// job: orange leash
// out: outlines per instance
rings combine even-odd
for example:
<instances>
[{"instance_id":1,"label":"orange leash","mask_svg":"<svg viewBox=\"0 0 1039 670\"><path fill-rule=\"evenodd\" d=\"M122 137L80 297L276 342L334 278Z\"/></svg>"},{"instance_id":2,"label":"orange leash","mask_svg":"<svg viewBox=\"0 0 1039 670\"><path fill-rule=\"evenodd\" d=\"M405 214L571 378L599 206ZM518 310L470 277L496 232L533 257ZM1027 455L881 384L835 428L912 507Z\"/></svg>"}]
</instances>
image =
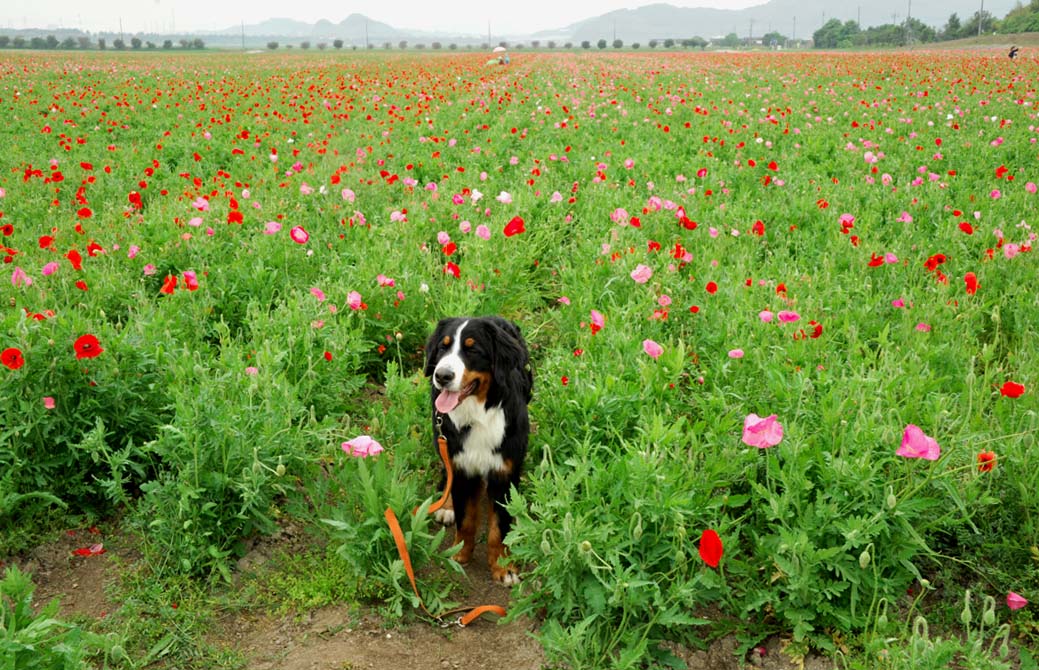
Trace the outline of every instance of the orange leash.
<instances>
[{"instance_id":1,"label":"orange leash","mask_svg":"<svg viewBox=\"0 0 1039 670\"><path fill-rule=\"evenodd\" d=\"M463 627L467 626L486 613L492 613L502 617L506 615L506 609L497 605L485 605L472 608L461 608L445 612L439 615L432 614L426 607L419 592L413 568L407 548L405 537L395 514L391 508L387 508L384 514L396 544L399 555L403 562L407 574L415 594L423 611L429 616L443 623L443 618L454 613L469 611L454 622ZM443 506L450 494L453 481L453 473L448 452L447 439L441 434L438 438L438 448L447 472L447 482L441 498L430 506L429 512L434 512Z\"/></svg>"}]
</instances>

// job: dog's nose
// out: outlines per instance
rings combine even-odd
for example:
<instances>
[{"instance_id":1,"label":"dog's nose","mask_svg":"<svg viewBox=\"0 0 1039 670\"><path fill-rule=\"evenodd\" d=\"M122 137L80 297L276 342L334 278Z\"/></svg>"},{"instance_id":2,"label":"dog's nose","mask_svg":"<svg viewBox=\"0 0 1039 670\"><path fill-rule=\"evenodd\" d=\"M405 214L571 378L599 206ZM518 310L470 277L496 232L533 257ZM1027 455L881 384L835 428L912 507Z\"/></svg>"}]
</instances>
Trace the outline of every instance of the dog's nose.
<instances>
[{"instance_id":1,"label":"dog's nose","mask_svg":"<svg viewBox=\"0 0 1039 670\"><path fill-rule=\"evenodd\" d=\"M448 386L453 380L455 376L454 372L448 369L437 370L434 375L435 380L439 386L444 387Z\"/></svg>"}]
</instances>

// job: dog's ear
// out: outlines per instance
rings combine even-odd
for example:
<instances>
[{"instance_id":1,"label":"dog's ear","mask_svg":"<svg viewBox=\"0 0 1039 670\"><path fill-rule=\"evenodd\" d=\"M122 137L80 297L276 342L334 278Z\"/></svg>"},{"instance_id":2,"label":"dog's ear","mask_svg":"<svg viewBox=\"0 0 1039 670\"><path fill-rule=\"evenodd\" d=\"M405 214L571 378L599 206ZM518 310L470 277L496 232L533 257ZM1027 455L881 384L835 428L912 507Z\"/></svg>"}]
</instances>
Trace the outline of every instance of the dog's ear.
<instances>
[{"instance_id":1,"label":"dog's ear","mask_svg":"<svg viewBox=\"0 0 1039 670\"><path fill-rule=\"evenodd\" d=\"M518 327L513 323L496 319L492 326L495 330L494 345L494 350L492 358L492 375L498 384L511 387L522 393L529 401L531 393L532 380L529 368L529 356Z\"/></svg>"},{"instance_id":2,"label":"dog's ear","mask_svg":"<svg viewBox=\"0 0 1039 670\"><path fill-rule=\"evenodd\" d=\"M438 344L452 319L446 318L440 321L434 330L427 342L425 348L426 359L424 371L424 375L428 377L432 376L437 362L435 358L438 347Z\"/></svg>"}]
</instances>

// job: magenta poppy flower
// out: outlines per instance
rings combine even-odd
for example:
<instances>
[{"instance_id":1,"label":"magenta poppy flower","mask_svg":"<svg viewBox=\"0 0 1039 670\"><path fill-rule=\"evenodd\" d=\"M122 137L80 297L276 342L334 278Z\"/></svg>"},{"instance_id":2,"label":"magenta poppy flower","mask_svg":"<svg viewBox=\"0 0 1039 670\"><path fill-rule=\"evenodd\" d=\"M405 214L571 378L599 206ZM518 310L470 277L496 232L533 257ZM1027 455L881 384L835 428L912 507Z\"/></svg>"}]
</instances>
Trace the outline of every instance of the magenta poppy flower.
<instances>
[{"instance_id":1,"label":"magenta poppy flower","mask_svg":"<svg viewBox=\"0 0 1039 670\"><path fill-rule=\"evenodd\" d=\"M647 339L642 342L645 353L655 360L663 353L663 347L656 342L650 339Z\"/></svg>"},{"instance_id":2,"label":"magenta poppy flower","mask_svg":"<svg viewBox=\"0 0 1039 670\"><path fill-rule=\"evenodd\" d=\"M740 359L744 357L745 353L742 349L733 349L728 352L728 357L732 359Z\"/></svg>"},{"instance_id":3,"label":"magenta poppy flower","mask_svg":"<svg viewBox=\"0 0 1039 670\"><path fill-rule=\"evenodd\" d=\"M787 323L795 322L800 320L800 316L797 312L789 311L784 310L779 312L777 316L780 322Z\"/></svg>"},{"instance_id":4,"label":"magenta poppy flower","mask_svg":"<svg viewBox=\"0 0 1039 670\"><path fill-rule=\"evenodd\" d=\"M344 452L355 457L362 458L379 454L384 450L381 444L368 435L362 435L348 441L343 442L341 446Z\"/></svg>"},{"instance_id":5,"label":"magenta poppy flower","mask_svg":"<svg viewBox=\"0 0 1039 670\"><path fill-rule=\"evenodd\" d=\"M1023 608L1028 604L1028 600L1014 592L1008 592L1006 599L1006 603L1009 609L1016 610Z\"/></svg>"},{"instance_id":6,"label":"magenta poppy flower","mask_svg":"<svg viewBox=\"0 0 1039 670\"><path fill-rule=\"evenodd\" d=\"M306 243L309 239L309 233L301 226L295 226L290 231L290 235L293 241L301 245Z\"/></svg>"},{"instance_id":7,"label":"magenta poppy flower","mask_svg":"<svg viewBox=\"0 0 1039 670\"><path fill-rule=\"evenodd\" d=\"M772 447L780 443L783 437L783 426L778 422L776 413L763 418L752 413L745 416L742 441L746 444L760 449Z\"/></svg>"},{"instance_id":8,"label":"magenta poppy flower","mask_svg":"<svg viewBox=\"0 0 1039 670\"><path fill-rule=\"evenodd\" d=\"M901 445L895 454L907 458L921 458L925 460L934 461L940 457L941 450L935 439L927 435L917 426L913 424L908 424L905 429Z\"/></svg>"},{"instance_id":9,"label":"magenta poppy flower","mask_svg":"<svg viewBox=\"0 0 1039 670\"><path fill-rule=\"evenodd\" d=\"M603 328L605 324L605 317L599 312L593 309L590 313L591 321L590 329L593 335Z\"/></svg>"},{"instance_id":10,"label":"magenta poppy flower","mask_svg":"<svg viewBox=\"0 0 1039 670\"><path fill-rule=\"evenodd\" d=\"M653 273L651 268L643 264L638 264L636 268L630 273L631 278L637 283L644 284L651 278Z\"/></svg>"}]
</instances>

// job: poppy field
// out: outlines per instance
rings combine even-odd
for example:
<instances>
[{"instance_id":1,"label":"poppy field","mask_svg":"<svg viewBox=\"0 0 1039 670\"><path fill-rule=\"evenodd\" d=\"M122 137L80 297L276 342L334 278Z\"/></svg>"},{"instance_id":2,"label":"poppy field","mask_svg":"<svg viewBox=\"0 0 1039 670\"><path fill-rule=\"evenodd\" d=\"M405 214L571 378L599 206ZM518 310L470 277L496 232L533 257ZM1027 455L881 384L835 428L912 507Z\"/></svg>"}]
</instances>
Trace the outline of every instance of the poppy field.
<instances>
[{"instance_id":1,"label":"poppy field","mask_svg":"<svg viewBox=\"0 0 1039 670\"><path fill-rule=\"evenodd\" d=\"M745 652L773 634L789 640L792 655L814 649L872 667L1026 667L1039 636L1032 600L1039 599L1039 404L1039 271L1033 251L1039 207L1039 63L1028 53L1012 61L993 50L876 54L530 53L494 68L474 54L7 54L0 65L3 153L0 157L0 542L13 556L55 529L113 519L138 537L148 571L158 583L187 578L229 582L248 543L294 518L343 562L349 597L378 604L389 617L420 615L382 515L388 505L404 523L426 606L436 611L461 600L443 532L415 505L435 499L439 478L422 367L425 338L444 316L499 314L519 324L531 348L535 385L527 473L509 505L517 521L507 540L524 581L511 590L509 620L528 615L553 667L663 667L675 661L667 643L694 646L713 636L735 634ZM955 634L928 635L928 621ZM93 544L76 561L105 551Z\"/></svg>"}]
</instances>

